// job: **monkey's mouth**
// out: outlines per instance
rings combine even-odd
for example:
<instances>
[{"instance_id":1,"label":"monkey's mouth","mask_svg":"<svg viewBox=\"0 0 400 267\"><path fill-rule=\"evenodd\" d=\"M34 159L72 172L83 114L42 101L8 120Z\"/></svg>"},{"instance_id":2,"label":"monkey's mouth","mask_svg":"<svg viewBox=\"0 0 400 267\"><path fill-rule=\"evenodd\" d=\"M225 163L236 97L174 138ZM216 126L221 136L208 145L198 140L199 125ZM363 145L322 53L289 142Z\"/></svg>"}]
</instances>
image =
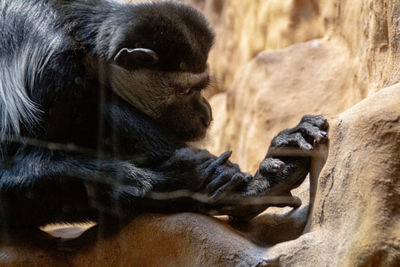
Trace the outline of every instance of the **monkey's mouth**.
<instances>
[{"instance_id":1,"label":"monkey's mouth","mask_svg":"<svg viewBox=\"0 0 400 267\"><path fill-rule=\"evenodd\" d=\"M180 140L184 141L185 142L192 142L199 141L205 138L207 132L207 128L209 127L201 127L203 128L198 128L194 130L189 130L177 131L176 134Z\"/></svg>"},{"instance_id":2,"label":"monkey's mouth","mask_svg":"<svg viewBox=\"0 0 400 267\"><path fill-rule=\"evenodd\" d=\"M194 128L188 128L190 127L182 128L176 128L170 127L170 125L166 126L165 125L165 129L170 133L170 135L174 137L174 139L185 142L193 142L200 141L206 137L207 132L208 128L204 125L198 125Z\"/></svg>"}]
</instances>

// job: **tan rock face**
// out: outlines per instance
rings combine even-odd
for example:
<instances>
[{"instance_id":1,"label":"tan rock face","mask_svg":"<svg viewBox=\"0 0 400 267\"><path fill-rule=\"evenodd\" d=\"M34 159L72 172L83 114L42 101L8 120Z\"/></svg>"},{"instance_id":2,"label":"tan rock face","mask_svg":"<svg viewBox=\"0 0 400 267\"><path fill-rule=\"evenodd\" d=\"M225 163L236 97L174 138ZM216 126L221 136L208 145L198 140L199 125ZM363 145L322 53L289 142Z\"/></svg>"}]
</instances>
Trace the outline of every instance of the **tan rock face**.
<instances>
[{"instance_id":1,"label":"tan rock face","mask_svg":"<svg viewBox=\"0 0 400 267\"><path fill-rule=\"evenodd\" d=\"M260 52L266 49L272 49L283 48L298 42L303 42L318 38L333 36L343 38L351 55L347 61L353 69L349 73L352 83L351 91L364 99L369 93L399 82L399 67L397 63L399 59L399 27L400 3L395 0L380 1L370 0L289 0L253 1L231 0L187 0L186 2L194 3L202 10L211 21L217 32L217 41L211 56L212 69L220 82L219 87L226 89L231 88L237 70L252 59Z\"/></svg>"},{"instance_id":2,"label":"tan rock face","mask_svg":"<svg viewBox=\"0 0 400 267\"><path fill-rule=\"evenodd\" d=\"M400 85L384 89L341 114L331 121L332 126L330 151L327 163L321 175L313 217L311 232L304 235L293 241L279 244L266 253L270 256L284 255L281 259L285 266L324 266L327 262L329 266L396 266L400 261L400 181Z\"/></svg>"},{"instance_id":3,"label":"tan rock face","mask_svg":"<svg viewBox=\"0 0 400 267\"><path fill-rule=\"evenodd\" d=\"M348 46L351 56L348 61L352 66L352 85L351 90L364 97L370 93L399 82L399 60L400 52L399 48L400 32L399 24L400 4L397 0L380 1L366 0L367 1L359 0L354 1L350 0L321 0L320 5L321 15L325 24L325 35L332 35L339 36L344 39Z\"/></svg>"},{"instance_id":4,"label":"tan rock face","mask_svg":"<svg viewBox=\"0 0 400 267\"><path fill-rule=\"evenodd\" d=\"M193 3L202 10L211 22L214 27L218 37L210 58L211 68L217 79L219 88L222 89L230 88L232 84L235 74L239 67L248 62L260 52L266 49L274 49L288 46L294 43L309 40L323 36L323 24L320 22L318 1L314 0L302 0L298 1L286 0L251 1L233 0L189 0L185 2Z\"/></svg>"}]
</instances>

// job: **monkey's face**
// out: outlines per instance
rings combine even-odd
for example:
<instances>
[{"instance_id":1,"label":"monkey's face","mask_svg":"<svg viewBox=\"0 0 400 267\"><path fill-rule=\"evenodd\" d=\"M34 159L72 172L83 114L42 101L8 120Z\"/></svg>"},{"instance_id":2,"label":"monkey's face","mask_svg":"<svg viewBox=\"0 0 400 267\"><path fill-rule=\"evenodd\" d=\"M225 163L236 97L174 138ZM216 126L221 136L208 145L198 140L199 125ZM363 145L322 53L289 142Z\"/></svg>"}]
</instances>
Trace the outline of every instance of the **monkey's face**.
<instances>
[{"instance_id":1,"label":"monkey's face","mask_svg":"<svg viewBox=\"0 0 400 267\"><path fill-rule=\"evenodd\" d=\"M170 133L182 141L194 141L203 138L212 120L212 113L211 108L207 100L201 95L201 91L207 87L210 79L207 67L203 73L194 73L182 71L177 71L171 72L148 69L144 68L135 70L127 70L117 65L113 64L111 67L111 85L114 91L122 98L138 109L154 119L164 128Z\"/></svg>"},{"instance_id":2,"label":"monkey's face","mask_svg":"<svg viewBox=\"0 0 400 267\"><path fill-rule=\"evenodd\" d=\"M116 43L112 45L111 53L108 57L112 73L110 82L113 89L118 95L140 110L153 118L168 131L183 141L193 141L203 138L212 119L211 108L206 99L201 96L201 91L208 86L209 78L207 63L208 54L214 40L214 35L205 18L197 11L189 6L168 1L135 6L132 16L133 20L129 27L121 27L120 33L115 36Z\"/></svg>"}]
</instances>

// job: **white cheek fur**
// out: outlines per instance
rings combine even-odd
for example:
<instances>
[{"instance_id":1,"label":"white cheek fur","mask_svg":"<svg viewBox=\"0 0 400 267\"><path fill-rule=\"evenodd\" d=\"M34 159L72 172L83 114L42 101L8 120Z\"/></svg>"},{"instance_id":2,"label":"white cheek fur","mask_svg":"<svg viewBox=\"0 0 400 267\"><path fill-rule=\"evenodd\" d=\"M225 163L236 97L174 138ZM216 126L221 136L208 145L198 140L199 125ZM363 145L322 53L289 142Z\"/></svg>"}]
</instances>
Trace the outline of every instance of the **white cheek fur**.
<instances>
[{"instance_id":1,"label":"white cheek fur","mask_svg":"<svg viewBox=\"0 0 400 267\"><path fill-rule=\"evenodd\" d=\"M178 72L166 72L143 69L132 71L128 71L116 65L112 64L111 67L111 78L110 80L113 91L127 102L154 118L158 118L164 105L168 105L171 101L174 90L173 86L177 85L182 88L190 88L208 77L208 69L202 73Z\"/></svg>"}]
</instances>

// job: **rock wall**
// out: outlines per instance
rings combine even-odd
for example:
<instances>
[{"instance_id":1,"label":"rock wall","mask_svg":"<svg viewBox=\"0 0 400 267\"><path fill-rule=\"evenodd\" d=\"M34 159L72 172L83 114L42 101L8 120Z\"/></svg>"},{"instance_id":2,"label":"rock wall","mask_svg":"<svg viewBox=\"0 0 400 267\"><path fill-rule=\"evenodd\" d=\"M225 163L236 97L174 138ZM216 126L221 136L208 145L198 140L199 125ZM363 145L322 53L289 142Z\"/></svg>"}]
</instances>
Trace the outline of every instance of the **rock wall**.
<instances>
[{"instance_id":1,"label":"rock wall","mask_svg":"<svg viewBox=\"0 0 400 267\"><path fill-rule=\"evenodd\" d=\"M279 244L267 251L267 258L279 257L284 266L397 266L400 261L400 109L400 84L383 89L351 108L337 116L331 123L331 139L328 160L321 174L315 205L312 217L311 231L295 240Z\"/></svg>"},{"instance_id":2,"label":"rock wall","mask_svg":"<svg viewBox=\"0 0 400 267\"><path fill-rule=\"evenodd\" d=\"M273 49L286 47L294 43L309 40L323 36L323 28L319 14L319 6L317 0L302 0L298 1L288 0L270 0L266 1L254 0L250 1L232 0L189 0L185 2L190 2L196 5L206 15L213 25L217 35L216 43L212 52L210 60L213 73L214 73L218 82L218 87L223 90L230 87L234 79L234 75L241 66L247 63L252 59L260 52L266 49Z\"/></svg>"},{"instance_id":3,"label":"rock wall","mask_svg":"<svg viewBox=\"0 0 400 267\"><path fill-rule=\"evenodd\" d=\"M272 137L281 129L294 126L301 116L306 113L313 114L323 113L330 118L359 102L367 96L383 88L399 82L400 2L396 1L350 0L327 0L243 1L239 0L223 1L206 1L199 6L216 26L217 42L211 57L213 69L219 83L219 88L225 88L226 92L211 99L212 105L217 112L207 147L216 154L231 148L234 152L233 158L247 171L254 171L263 156ZM219 13L210 7L219 2Z\"/></svg>"},{"instance_id":4,"label":"rock wall","mask_svg":"<svg viewBox=\"0 0 400 267\"><path fill-rule=\"evenodd\" d=\"M393 84L399 81L398 75L399 69L397 63L399 59L399 3L395 0L380 1L372 0L270 0L266 1L216 0L186 0L196 5L202 10L212 23L217 33L217 41L211 56L212 67L222 88L229 89L236 73L240 67L247 63L263 50L283 48L295 43L302 42L324 37L339 37L343 39L351 55L347 62L353 67L353 71L349 75L354 83L353 89L361 90L359 94L363 98L369 93Z\"/></svg>"}]
</instances>

